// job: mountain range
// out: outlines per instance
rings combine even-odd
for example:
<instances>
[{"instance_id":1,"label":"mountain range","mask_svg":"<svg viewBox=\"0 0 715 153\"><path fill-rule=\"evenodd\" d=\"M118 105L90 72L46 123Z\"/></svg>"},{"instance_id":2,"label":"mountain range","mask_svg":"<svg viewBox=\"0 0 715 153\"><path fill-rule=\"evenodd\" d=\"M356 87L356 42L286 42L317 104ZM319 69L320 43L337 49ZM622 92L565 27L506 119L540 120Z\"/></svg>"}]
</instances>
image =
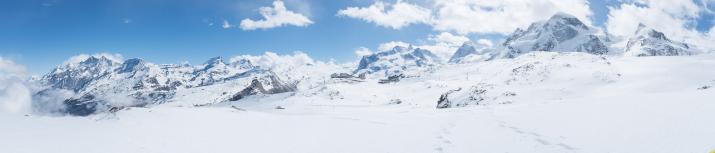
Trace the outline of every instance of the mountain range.
<instances>
[{"instance_id":1,"label":"mountain range","mask_svg":"<svg viewBox=\"0 0 715 153\"><path fill-rule=\"evenodd\" d=\"M547 20L533 23L526 29L518 29L507 37L505 41L495 46L486 46L467 41L448 59L443 59L426 49L410 46L396 46L392 49L363 56L353 68L335 68L341 66L333 65L326 69L310 63L296 67L290 67L279 64L271 66L258 66L256 58L238 57L227 62L221 57L212 58L200 65L178 64L154 64L138 58L134 58L121 61L101 55L88 57L61 65L35 81L44 87L35 94L36 97L51 96L54 91L61 90L73 92L71 96L61 98L61 108L49 111L57 113L84 116L102 112L110 112L129 107L150 107L156 105L181 101L203 101L196 106L202 106L240 100L256 95L266 95L318 90L317 86L325 83L330 73L351 71L353 76L366 75L370 78L387 78L385 83L396 82L401 78L419 78L451 64L470 63L497 60L527 58L522 56L542 56L531 52L581 53L605 57L615 51L609 45L607 36L598 30L585 24L575 17L564 13L558 13ZM641 24L638 29L628 41L627 46L622 52L624 56L671 56L694 55L692 45L672 41L662 33ZM443 108L468 105L475 99L486 86L481 85L445 92L437 106ZM515 75L530 71L540 64L523 65L511 69ZM339 97L339 91L328 91L329 97ZM510 83L517 82L518 78L504 81ZM593 58L588 61L599 61L599 58ZM452 92L463 96L451 96ZM614 73L607 74L611 78Z\"/></svg>"}]
</instances>

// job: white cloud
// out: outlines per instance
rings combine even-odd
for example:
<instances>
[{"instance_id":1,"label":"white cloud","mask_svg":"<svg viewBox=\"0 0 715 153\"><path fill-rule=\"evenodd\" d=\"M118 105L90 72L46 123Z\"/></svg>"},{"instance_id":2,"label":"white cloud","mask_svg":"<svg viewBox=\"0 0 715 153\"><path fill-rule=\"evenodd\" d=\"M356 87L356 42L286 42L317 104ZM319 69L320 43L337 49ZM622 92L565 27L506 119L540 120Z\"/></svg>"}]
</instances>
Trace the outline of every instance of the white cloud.
<instances>
[{"instance_id":1,"label":"white cloud","mask_svg":"<svg viewBox=\"0 0 715 153\"><path fill-rule=\"evenodd\" d=\"M545 20L557 12L563 12L571 14L577 17L587 24L591 25L590 16L593 14L590 8L587 0L502 0L498 1L492 0L429 0L421 6L399 0L394 4L389 4L379 1L368 7L349 7L338 12L338 15L361 19L382 26L398 29L411 24L422 23L432 26L435 31L455 32L459 34L482 33L491 33L508 34L520 27L526 27L536 21Z\"/></svg>"},{"instance_id":2,"label":"white cloud","mask_svg":"<svg viewBox=\"0 0 715 153\"><path fill-rule=\"evenodd\" d=\"M485 39L479 39L478 41L477 39L477 44L479 44L487 47L491 47L493 46L493 42L491 40Z\"/></svg>"},{"instance_id":3,"label":"white cloud","mask_svg":"<svg viewBox=\"0 0 715 153\"><path fill-rule=\"evenodd\" d=\"M575 16L587 24L591 24L590 17L592 13L587 0L530 0L526 1L520 0L501 0L497 1L491 0L435 0L433 8L436 10L433 26L435 30L444 31L452 31L460 34L479 33L491 33L508 34L512 32L517 28L524 28L534 22L547 19L554 14L558 12L564 12Z\"/></svg>"},{"instance_id":4,"label":"white cloud","mask_svg":"<svg viewBox=\"0 0 715 153\"><path fill-rule=\"evenodd\" d=\"M426 49L431 51L437 55L443 58L447 58L451 56L464 42L470 41L470 39L464 36L456 35L452 34L448 32L443 32L437 35L430 35L428 38L429 41L424 44L415 47Z\"/></svg>"},{"instance_id":5,"label":"white cloud","mask_svg":"<svg viewBox=\"0 0 715 153\"><path fill-rule=\"evenodd\" d=\"M222 28L226 29L234 27L236 25L232 25L229 21L225 20L223 20L222 24ZM213 23L210 23L210 25L213 25Z\"/></svg>"},{"instance_id":6,"label":"white cloud","mask_svg":"<svg viewBox=\"0 0 715 153\"><path fill-rule=\"evenodd\" d=\"M120 54L104 53L98 53L96 54L90 55L86 54L82 54L71 57L62 64L65 65L73 65L81 62L84 61L90 57L95 57L99 58L104 57L110 60L119 62L123 61L124 57Z\"/></svg>"},{"instance_id":7,"label":"white cloud","mask_svg":"<svg viewBox=\"0 0 715 153\"><path fill-rule=\"evenodd\" d=\"M381 1L378 1L367 7L350 7L338 11L337 15L360 19L376 24L380 26L389 27L395 29L400 29L411 24L422 23L429 23L431 16L431 10L399 0L393 4L387 4Z\"/></svg>"},{"instance_id":8,"label":"white cloud","mask_svg":"<svg viewBox=\"0 0 715 153\"><path fill-rule=\"evenodd\" d=\"M10 113L23 114L31 112L31 103L32 101L30 88L27 87L26 82L26 70L24 66L17 64L10 60L5 59L0 56L0 112L5 113Z\"/></svg>"},{"instance_id":9,"label":"white cloud","mask_svg":"<svg viewBox=\"0 0 715 153\"><path fill-rule=\"evenodd\" d=\"M259 20L245 19L240 22L240 28L245 30L268 29L288 25L290 25L302 27L307 26L313 23L310 19L305 16L301 14L297 13L291 11L286 8L283 1L278 0L273 2L273 7L262 7L258 9L263 19Z\"/></svg>"},{"instance_id":10,"label":"white cloud","mask_svg":"<svg viewBox=\"0 0 715 153\"><path fill-rule=\"evenodd\" d=\"M390 50L397 46L408 47L410 46L410 44L405 42L399 41L392 41L384 43L383 43L378 46L378 51L385 51Z\"/></svg>"},{"instance_id":11,"label":"white cloud","mask_svg":"<svg viewBox=\"0 0 715 153\"><path fill-rule=\"evenodd\" d=\"M443 32L436 35L429 35L426 41L422 42L418 44L412 44L400 41L392 41L380 44L378 47L378 51L385 51L393 49L396 46L401 46L405 47L412 46L415 48L420 48L429 50L437 55L442 58L447 58L451 56L464 42L470 41L470 39L464 36L459 35L455 35L448 32Z\"/></svg>"},{"instance_id":12,"label":"white cloud","mask_svg":"<svg viewBox=\"0 0 715 153\"><path fill-rule=\"evenodd\" d=\"M244 59L246 59L256 66L267 68L276 69L288 69L294 67L298 67L308 65L312 65L316 63L311 57L304 53L299 51L297 51L292 54L284 55L279 55L273 52L265 52L264 55L257 56L249 55L243 55L232 57L229 61L232 63Z\"/></svg>"},{"instance_id":13,"label":"white cloud","mask_svg":"<svg viewBox=\"0 0 715 153\"><path fill-rule=\"evenodd\" d=\"M365 47L361 47L355 50L355 52L356 56L360 57L372 54L373 52L369 49Z\"/></svg>"},{"instance_id":14,"label":"white cloud","mask_svg":"<svg viewBox=\"0 0 715 153\"><path fill-rule=\"evenodd\" d=\"M605 25L609 33L622 39L626 39L634 34L640 22L654 29L662 32L671 39L675 41L691 43L700 47L709 48L715 47L710 43L713 39L706 34L698 32L694 27L700 15L701 11L708 12L704 6L701 6L692 1L673 1L651 0L641 0L636 2L624 3L617 7L611 7L609 12L608 19Z\"/></svg>"},{"instance_id":15,"label":"white cloud","mask_svg":"<svg viewBox=\"0 0 715 153\"><path fill-rule=\"evenodd\" d=\"M448 32L443 32L437 35L429 35L431 36L427 39L437 43L443 43L454 46L455 45L461 45L465 42L469 41L470 39L464 36L460 36L454 35Z\"/></svg>"},{"instance_id":16,"label":"white cloud","mask_svg":"<svg viewBox=\"0 0 715 153\"><path fill-rule=\"evenodd\" d=\"M606 23L606 27L611 34L618 36L628 37L634 34L639 23L642 23L650 27L668 34L677 35L693 32L692 30L688 30L685 26L693 22L698 15L698 6L690 1L679 1L675 2L667 1L643 1L645 5L640 4L628 3L621 4L619 7L610 7L609 17ZM680 36L671 36L682 38L682 35Z\"/></svg>"},{"instance_id":17,"label":"white cloud","mask_svg":"<svg viewBox=\"0 0 715 153\"><path fill-rule=\"evenodd\" d=\"M15 62L11 60L5 59L2 57L0 57L0 77L26 77L25 74L27 74L27 71L25 67L21 65L16 64Z\"/></svg>"}]
</instances>

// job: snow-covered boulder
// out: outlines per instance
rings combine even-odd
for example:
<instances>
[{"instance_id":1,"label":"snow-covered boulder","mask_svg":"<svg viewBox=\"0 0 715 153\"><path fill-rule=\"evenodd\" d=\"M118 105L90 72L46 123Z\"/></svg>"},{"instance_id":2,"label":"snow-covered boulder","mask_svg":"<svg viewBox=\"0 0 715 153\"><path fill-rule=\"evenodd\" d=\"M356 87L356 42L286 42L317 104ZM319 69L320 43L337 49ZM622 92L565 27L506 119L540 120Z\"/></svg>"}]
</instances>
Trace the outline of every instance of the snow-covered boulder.
<instances>
[{"instance_id":1,"label":"snow-covered boulder","mask_svg":"<svg viewBox=\"0 0 715 153\"><path fill-rule=\"evenodd\" d=\"M675 42L667 38L664 33L660 32L648 27L643 24L639 24L638 28L634 36L629 39L626 47L624 53L625 56L676 56L691 55L693 54L693 50L689 44Z\"/></svg>"},{"instance_id":2,"label":"snow-covered boulder","mask_svg":"<svg viewBox=\"0 0 715 153\"><path fill-rule=\"evenodd\" d=\"M587 25L574 16L563 13L557 13L548 20L531 24L526 30L518 29L506 39L506 41L502 44L507 51L503 57L512 58L524 53L535 51L568 52L584 52L594 54L604 54L608 52L608 48L607 47L597 34L598 30Z\"/></svg>"}]
</instances>

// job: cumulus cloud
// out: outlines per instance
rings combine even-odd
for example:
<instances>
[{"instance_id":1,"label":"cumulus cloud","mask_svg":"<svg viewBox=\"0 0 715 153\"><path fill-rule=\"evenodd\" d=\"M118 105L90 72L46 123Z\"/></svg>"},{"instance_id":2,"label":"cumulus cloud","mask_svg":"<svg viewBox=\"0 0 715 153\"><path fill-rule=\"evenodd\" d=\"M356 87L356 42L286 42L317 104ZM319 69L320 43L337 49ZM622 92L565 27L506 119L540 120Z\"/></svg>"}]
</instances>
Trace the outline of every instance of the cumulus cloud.
<instances>
[{"instance_id":1,"label":"cumulus cloud","mask_svg":"<svg viewBox=\"0 0 715 153\"><path fill-rule=\"evenodd\" d=\"M558 12L564 12L575 16L583 21L587 24L591 24L590 17L592 13L587 0L531 0L527 1L519 0L502 0L498 1L490 0L435 0L433 9L437 10L433 24L434 29L442 31L453 31L461 34L476 33L491 33L508 34L512 32L517 28L521 28L526 27L534 22L547 19L554 14Z\"/></svg>"},{"instance_id":2,"label":"cumulus cloud","mask_svg":"<svg viewBox=\"0 0 715 153\"><path fill-rule=\"evenodd\" d=\"M467 36L457 35L447 32L443 32L435 35L429 35L426 41L421 42L416 44L411 44L406 42L398 41L392 41L383 43L378 46L377 51L385 51L393 49L395 46L399 46L406 47L411 46L415 48L420 48L429 50L442 58L446 58L451 56L462 44L470 40ZM356 55L358 51L365 53L367 53L362 50L370 51L365 48L362 48L356 51ZM487 43L491 43L491 41L487 42L483 42L489 40L481 40L482 42Z\"/></svg>"},{"instance_id":3,"label":"cumulus cloud","mask_svg":"<svg viewBox=\"0 0 715 153\"><path fill-rule=\"evenodd\" d=\"M385 51L390 50L397 46L407 47L411 45L410 44L405 42L399 41L391 41L389 42L383 43L378 46L378 51Z\"/></svg>"},{"instance_id":4,"label":"cumulus cloud","mask_svg":"<svg viewBox=\"0 0 715 153\"><path fill-rule=\"evenodd\" d=\"M487 47L491 47L493 46L493 42L491 40L485 39L480 39L476 41L476 43Z\"/></svg>"},{"instance_id":5,"label":"cumulus cloud","mask_svg":"<svg viewBox=\"0 0 715 153\"><path fill-rule=\"evenodd\" d=\"M686 28L686 25L693 24L698 16L698 6L691 1L642 1L642 3L624 3L617 7L611 7L609 12L608 19L606 23L606 27L611 34L618 36L630 36L634 34L639 23L642 23L650 27L668 34L671 34L671 37L677 37L681 39L687 35L691 35L695 30Z\"/></svg>"},{"instance_id":6,"label":"cumulus cloud","mask_svg":"<svg viewBox=\"0 0 715 153\"><path fill-rule=\"evenodd\" d=\"M309 25L313 23L310 19L303 15L289 10L287 10L283 1L278 0L273 2L273 7L262 7L258 10L263 18L259 20L245 19L240 22L240 28L245 30L268 29L287 25L291 25L295 26L304 27Z\"/></svg>"},{"instance_id":7,"label":"cumulus cloud","mask_svg":"<svg viewBox=\"0 0 715 153\"><path fill-rule=\"evenodd\" d=\"M447 32L443 32L436 35L429 35L426 43L416 46L417 47L427 49L431 51L437 55L443 58L449 57L465 42L470 41L470 39L464 36L459 35L455 35L451 33Z\"/></svg>"},{"instance_id":8,"label":"cumulus cloud","mask_svg":"<svg viewBox=\"0 0 715 153\"><path fill-rule=\"evenodd\" d=\"M455 32L459 34L484 33L490 33L507 34L513 32L516 28L525 27L536 21L548 19L549 17L558 12L563 12L571 14L581 19L587 24L591 24L590 17L593 13L589 7L587 0L531 0L527 1L519 0L502 0L498 1L490 0L429 0L422 6L399 0L394 4L389 4L379 1L367 7L349 7L338 12L338 15L361 19L382 26L398 29L411 24L418 23L423 23L432 26L434 30L438 31Z\"/></svg>"},{"instance_id":9,"label":"cumulus cloud","mask_svg":"<svg viewBox=\"0 0 715 153\"><path fill-rule=\"evenodd\" d=\"M222 24L222 28L226 29L234 27L236 25L232 25L229 21L225 20L223 20ZM213 24L212 22L211 25Z\"/></svg>"},{"instance_id":10,"label":"cumulus cloud","mask_svg":"<svg viewBox=\"0 0 715 153\"><path fill-rule=\"evenodd\" d=\"M378 1L367 7L350 7L338 11L337 16L344 16L364 20L378 25L395 29L400 29L411 24L422 23L429 23L431 16L431 10L417 5L398 0L397 2L393 4L385 3L381 1Z\"/></svg>"},{"instance_id":11,"label":"cumulus cloud","mask_svg":"<svg viewBox=\"0 0 715 153\"><path fill-rule=\"evenodd\" d=\"M267 68L276 69L280 69L288 67L298 67L308 65L312 65L316 62L304 52L297 51L292 54L284 55L279 55L273 52L265 52L264 55L257 56L249 55L243 55L232 57L229 61L232 63L242 60L246 59L256 66Z\"/></svg>"},{"instance_id":12,"label":"cumulus cloud","mask_svg":"<svg viewBox=\"0 0 715 153\"><path fill-rule=\"evenodd\" d=\"M712 34L703 33L699 32L694 28L701 13L706 13L711 12L708 8L693 1L673 1L651 0L638 0L640 1L627 2L615 7L611 7L608 15L608 19L605 25L609 33L620 38L626 39L634 34L640 22L652 28L664 33L670 38L675 41L685 42L697 45L702 45L699 47L711 48L715 47L711 45L712 38Z\"/></svg>"},{"instance_id":13,"label":"cumulus cloud","mask_svg":"<svg viewBox=\"0 0 715 153\"><path fill-rule=\"evenodd\" d=\"M356 56L360 57L372 54L373 53L369 48L363 47L361 47L355 50L355 52Z\"/></svg>"},{"instance_id":14,"label":"cumulus cloud","mask_svg":"<svg viewBox=\"0 0 715 153\"><path fill-rule=\"evenodd\" d=\"M32 101L30 88L26 84L26 70L24 66L17 64L10 60L5 59L0 56L0 112L9 113L25 114L31 112L31 105Z\"/></svg>"},{"instance_id":15,"label":"cumulus cloud","mask_svg":"<svg viewBox=\"0 0 715 153\"><path fill-rule=\"evenodd\" d=\"M82 54L71 57L62 64L65 65L73 65L81 62L84 61L90 57L95 57L99 58L104 57L110 60L115 61L119 61L117 62L123 61L124 57L120 54L104 53L99 53L97 54L91 54L93 55L86 54Z\"/></svg>"}]
</instances>

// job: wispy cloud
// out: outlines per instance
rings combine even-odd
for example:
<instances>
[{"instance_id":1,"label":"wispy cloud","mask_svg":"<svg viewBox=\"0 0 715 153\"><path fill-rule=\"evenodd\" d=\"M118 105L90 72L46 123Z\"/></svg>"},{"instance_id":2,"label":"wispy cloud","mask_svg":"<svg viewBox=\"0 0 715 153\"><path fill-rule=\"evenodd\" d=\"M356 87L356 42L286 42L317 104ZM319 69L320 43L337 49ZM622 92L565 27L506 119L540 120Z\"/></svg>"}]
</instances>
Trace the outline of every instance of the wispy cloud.
<instances>
[{"instance_id":1,"label":"wispy cloud","mask_svg":"<svg viewBox=\"0 0 715 153\"><path fill-rule=\"evenodd\" d=\"M225 20L223 20L222 24L222 28L226 29L234 27L236 25L232 25L229 21ZM213 25L213 23L210 23L210 25Z\"/></svg>"},{"instance_id":2,"label":"wispy cloud","mask_svg":"<svg viewBox=\"0 0 715 153\"><path fill-rule=\"evenodd\" d=\"M29 113L31 110L31 92L27 85L25 84L25 80L27 75L25 67L14 62L0 57L0 112L9 113Z\"/></svg>"}]
</instances>

